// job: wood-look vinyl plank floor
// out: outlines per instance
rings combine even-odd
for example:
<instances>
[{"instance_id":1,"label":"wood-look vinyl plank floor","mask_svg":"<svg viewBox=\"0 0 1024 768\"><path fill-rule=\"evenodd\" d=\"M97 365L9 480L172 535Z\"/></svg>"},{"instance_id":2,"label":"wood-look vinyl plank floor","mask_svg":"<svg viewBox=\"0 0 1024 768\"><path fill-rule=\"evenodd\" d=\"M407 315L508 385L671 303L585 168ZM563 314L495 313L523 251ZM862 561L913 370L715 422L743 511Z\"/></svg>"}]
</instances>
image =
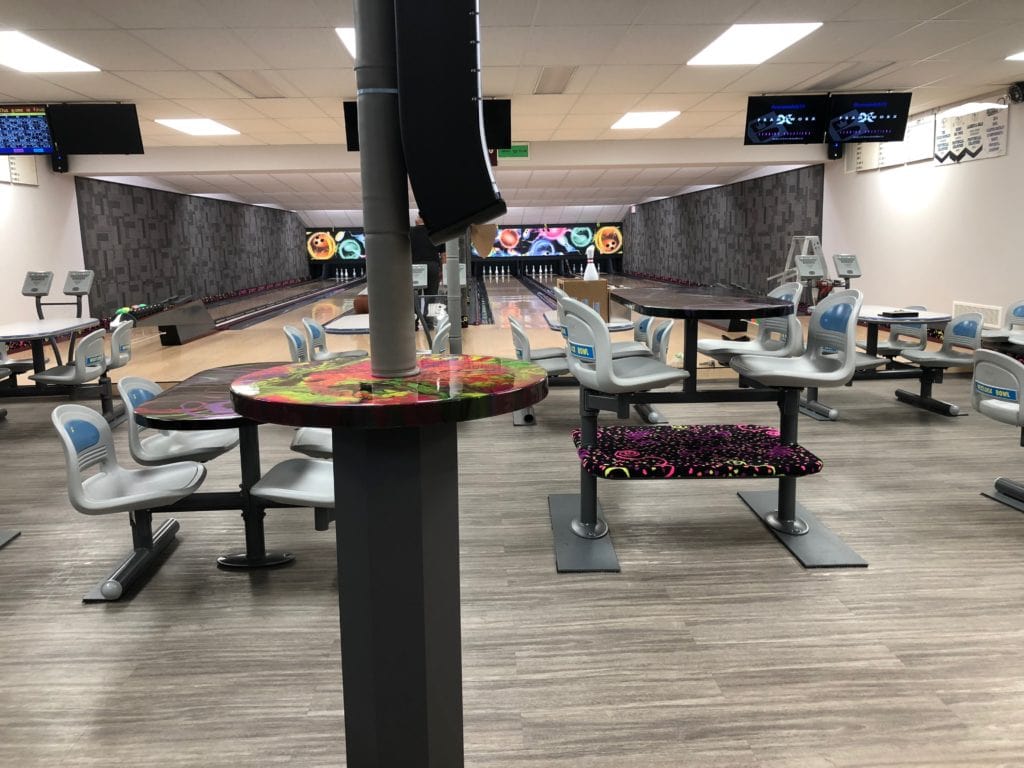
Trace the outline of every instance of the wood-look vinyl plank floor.
<instances>
[{"instance_id":1,"label":"wood-look vinyl plank floor","mask_svg":"<svg viewBox=\"0 0 1024 768\"><path fill-rule=\"evenodd\" d=\"M600 482L599 492L622 566L620 575L555 573L546 495L575 491L579 472L569 432L577 423L577 391L558 387L536 408L537 425L516 428L508 415L460 425L460 530L466 765L490 768L878 768L989 768L1024 765L1024 515L980 496L997 475L1024 477L1024 457L1015 431L969 410L969 377L948 376L935 393L961 405L967 415L949 419L896 402L891 381L821 391L842 413L837 423L800 419L800 441L826 461L823 473L799 481L799 499L870 562L869 569L804 571L735 495L740 490L773 488L773 481ZM268 546L298 555L290 566L250 574L217 570L216 556L243 548L242 523L234 512L182 513L177 544L140 593L117 604L83 605L80 599L127 550L131 539L125 514L89 517L74 512L65 495L63 459L48 417L55 402L16 401L0 426L0 528L23 532L0 553L0 767L335 766L345 765L334 533L314 531L310 510L270 511L266 523ZM778 423L773 403L664 406L672 423ZM285 351L280 318L216 351L226 365L264 344ZM269 424L260 428L263 468L288 456L289 429ZM236 452L210 462L206 490L229 489L239 482ZM175 349L158 347L129 365L174 371ZM124 427L114 431L122 461L129 461Z\"/></svg>"}]
</instances>

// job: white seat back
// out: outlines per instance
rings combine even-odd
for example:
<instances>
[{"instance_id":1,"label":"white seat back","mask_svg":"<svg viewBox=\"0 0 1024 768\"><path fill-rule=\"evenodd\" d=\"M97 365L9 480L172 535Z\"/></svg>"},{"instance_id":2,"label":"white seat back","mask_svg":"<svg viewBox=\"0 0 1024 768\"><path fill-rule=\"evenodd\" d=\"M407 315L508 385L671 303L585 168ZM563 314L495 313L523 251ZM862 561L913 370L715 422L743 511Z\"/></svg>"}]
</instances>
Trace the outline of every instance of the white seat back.
<instances>
[{"instance_id":1,"label":"white seat back","mask_svg":"<svg viewBox=\"0 0 1024 768\"><path fill-rule=\"evenodd\" d=\"M106 369L105 339L106 331L101 328L90 333L78 342L73 363L75 370L72 383L82 383L93 380L103 374Z\"/></svg>"},{"instance_id":2,"label":"white seat back","mask_svg":"<svg viewBox=\"0 0 1024 768\"><path fill-rule=\"evenodd\" d=\"M57 406L52 413L51 419L62 441L66 464L69 499L76 510L85 514L99 514L111 511L97 505L95 501L86 495L83 485L85 471L93 467L98 467L98 474L116 474L118 468L110 427L101 414L87 407L75 404Z\"/></svg>"},{"instance_id":3,"label":"white seat back","mask_svg":"<svg viewBox=\"0 0 1024 768\"><path fill-rule=\"evenodd\" d=\"M161 393L163 389L159 384L143 377L131 376L120 379L117 383L118 391L126 410L126 419L128 426L128 440L130 453L137 462L145 464L166 460L165 457L152 455L148 450L142 437L143 433L147 428L137 422L135 418L135 408L151 400Z\"/></svg>"},{"instance_id":4,"label":"white seat back","mask_svg":"<svg viewBox=\"0 0 1024 768\"><path fill-rule=\"evenodd\" d=\"M602 392L615 392L619 390L613 382L611 366L612 356L610 335L603 319L594 309L566 295L558 299L559 314L567 344L567 359L570 371L583 387Z\"/></svg>"},{"instance_id":5,"label":"white seat back","mask_svg":"<svg viewBox=\"0 0 1024 768\"><path fill-rule=\"evenodd\" d=\"M107 370L123 367L130 361L132 356L131 341L131 336L134 323L131 319L125 319L116 325L110 336L110 353L106 360Z\"/></svg>"},{"instance_id":6,"label":"white seat back","mask_svg":"<svg viewBox=\"0 0 1024 768\"><path fill-rule=\"evenodd\" d=\"M784 357L798 355L804 350L803 337L803 329L795 310L803 288L802 283L794 281L782 284L768 293L768 297L789 301L794 307L794 312L784 316L762 318L758 320L758 336L754 343L764 351L780 351Z\"/></svg>"},{"instance_id":7,"label":"white seat back","mask_svg":"<svg viewBox=\"0 0 1024 768\"><path fill-rule=\"evenodd\" d=\"M855 331L863 296L859 290L847 290L831 293L815 307L809 322L807 343L804 356L813 361L817 370L828 371L834 382L845 384L855 373Z\"/></svg>"},{"instance_id":8,"label":"white seat back","mask_svg":"<svg viewBox=\"0 0 1024 768\"><path fill-rule=\"evenodd\" d=\"M316 360L320 356L329 355L326 340L326 332L323 326L311 318L307 317L303 317L302 322L305 328L307 336L308 344L306 355L308 360Z\"/></svg>"},{"instance_id":9,"label":"white seat back","mask_svg":"<svg viewBox=\"0 0 1024 768\"><path fill-rule=\"evenodd\" d=\"M1021 399L1024 394L1024 364L1017 360L1006 355L986 349L978 349L975 353L975 360L972 384L972 404L976 411L998 421L1020 427L1024 427L1024 410L1021 405Z\"/></svg>"},{"instance_id":10,"label":"white seat back","mask_svg":"<svg viewBox=\"0 0 1024 768\"><path fill-rule=\"evenodd\" d=\"M308 346L305 334L293 326L284 324L283 329L288 345L290 357L293 362L308 362L310 359Z\"/></svg>"},{"instance_id":11,"label":"white seat back","mask_svg":"<svg viewBox=\"0 0 1024 768\"><path fill-rule=\"evenodd\" d=\"M431 354L444 354L447 350L451 328L451 323L446 314L444 319L438 326L435 331L431 346Z\"/></svg>"},{"instance_id":12,"label":"white seat back","mask_svg":"<svg viewBox=\"0 0 1024 768\"><path fill-rule=\"evenodd\" d=\"M669 342L674 324L674 320L668 320L656 328L650 335L650 347L654 357L662 362L666 362Z\"/></svg>"},{"instance_id":13,"label":"white seat back","mask_svg":"<svg viewBox=\"0 0 1024 768\"><path fill-rule=\"evenodd\" d=\"M968 312L953 317L945 327L940 354L956 353L957 351L966 350L974 351L980 347L983 324L983 316L976 312Z\"/></svg>"}]
</instances>

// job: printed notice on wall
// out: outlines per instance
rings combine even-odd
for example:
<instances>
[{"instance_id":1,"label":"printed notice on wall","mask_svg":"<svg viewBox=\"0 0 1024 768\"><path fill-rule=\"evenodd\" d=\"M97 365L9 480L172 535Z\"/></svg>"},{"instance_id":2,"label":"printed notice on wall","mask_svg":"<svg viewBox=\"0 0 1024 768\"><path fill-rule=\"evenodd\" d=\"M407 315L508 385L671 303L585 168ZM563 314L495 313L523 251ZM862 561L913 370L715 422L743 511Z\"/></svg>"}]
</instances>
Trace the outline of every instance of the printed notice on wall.
<instances>
[{"instance_id":1,"label":"printed notice on wall","mask_svg":"<svg viewBox=\"0 0 1024 768\"><path fill-rule=\"evenodd\" d=\"M11 182L10 165L9 161L7 162L0 162L0 182L9 183Z\"/></svg>"},{"instance_id":2,"label":"printed notice on wall","mask_svg":"<svg viewBox=\"0 0 1024 768\"><path fill-rule=\"evenodd\" d=\"M38 186L38 181L36 163L36 158L31 156L9 156L8 161L10 180L12 183L25 185Z\"/></svg>"},{"instance_id":3,"label":"printed notice on wall","mask_svg":"<svg viewBox=\"0 0 1024 768\"><path fill-rule=\"evenodd\" d=\"M1009 109L991 109L966 115L937 118L933 156L936 164L957 164L963 162L1006 155L1008 116Z\"/></svg>"}]
</instances>

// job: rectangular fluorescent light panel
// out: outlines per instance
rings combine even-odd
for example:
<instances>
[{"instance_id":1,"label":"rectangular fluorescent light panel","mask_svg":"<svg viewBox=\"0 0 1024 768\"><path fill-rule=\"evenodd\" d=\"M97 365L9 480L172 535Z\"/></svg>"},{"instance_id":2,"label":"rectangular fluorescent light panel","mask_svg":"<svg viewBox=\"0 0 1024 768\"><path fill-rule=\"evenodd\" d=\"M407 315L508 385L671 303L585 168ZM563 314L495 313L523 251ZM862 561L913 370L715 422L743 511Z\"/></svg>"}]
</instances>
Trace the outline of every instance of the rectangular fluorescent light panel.
<instances>
[{"instance_id":1,"label":"rectangular fluorescent light panel","mask_svg":"<svg viewBox=\"0 0 1024 768\"><path fill-rule=\"evenodd\" d=\"M0 64L15 70L28 73L69 72L96 72L98 68L33 39L18 31L1 31L0 36Z\"/></svg>"},{"instance_id":2,"label":"rectangular fluorescent light panel","mask_svg":"<svg viewBox=\"0 0 1024 768\"><path fill-rule=\"evenodd\" d=\"M196 119L156 119L155 122L178 131L195 136L230 135L237 135L239 132L215 121L205 118Z\"/></svg>"},{"instance_id":3,"label":"rectangular fluorescent light panel","mask_svg":"<svg viewBox=\"0 0 1024 768\"><path fill-rule=\"evenodd\" d=\"M1009 105L992 102L969 102L945 110L938 113L937 117L951 117L968 115L989 110L1007 109Z\"/></svg>"},{"instance_id":4,"label":"rectangular fluorescent light panel","mask_svg":"<svg viewBox=\"0 0 1024 768\"><path fill-rule=\"evenodd\" d=\"M757 65L769 59L822 26L821 22L799 23L734 24L703 50L687 62L688 65Z\"/></svg>"},{"instance_id":5,"label":"rectangular fluorescent light panel","mask_svg":"<svg viewBox=\"0 0 1024 768\"><path fill-rule=\"evenodd\" d=\"M1011 61L1024 61L1024 51L1019 52L1006 57L1006 60Z\"/></svg>"},{"instance_id":6,"label":"rectangular fluorescent light panel","mask_svg":"<svg viewBox=\"0 0 1024 768\"><path fill-rule=\"evenodd\" d=\"M356 58L356 30L352 27L339 27L334 30L354 61Z\"/></svg>"},{"instance_id":7,"label":"rectangular fluorescent light panel","mask_svg":"<svg viewBox=\"0 0 1024 768\"><path fill-rule=\"evenodd\" d=\"M677 111L637 112L627 112L617 121L610 127L613 129L653 129L661 126L678 116L681 112Z\"/></svg>"}]
</instances>

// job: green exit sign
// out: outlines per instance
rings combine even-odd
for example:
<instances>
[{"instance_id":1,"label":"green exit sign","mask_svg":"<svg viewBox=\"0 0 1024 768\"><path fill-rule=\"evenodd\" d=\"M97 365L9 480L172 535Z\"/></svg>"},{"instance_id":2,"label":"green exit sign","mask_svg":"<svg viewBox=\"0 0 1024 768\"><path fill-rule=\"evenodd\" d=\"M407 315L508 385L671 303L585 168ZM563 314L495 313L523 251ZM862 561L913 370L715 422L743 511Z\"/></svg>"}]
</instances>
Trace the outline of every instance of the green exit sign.
<instances>
[{"instance_id":1,"label":"green exit sign","mask_svg":"<svg viewBox=\"0 0 1024 768\"><path fill-rule=\"evenodd\" d=\"M498 156L500 158L527 158L529 155L529 144L513 144L511 147L497 150Z\"/></svg>"}]
</instances>

